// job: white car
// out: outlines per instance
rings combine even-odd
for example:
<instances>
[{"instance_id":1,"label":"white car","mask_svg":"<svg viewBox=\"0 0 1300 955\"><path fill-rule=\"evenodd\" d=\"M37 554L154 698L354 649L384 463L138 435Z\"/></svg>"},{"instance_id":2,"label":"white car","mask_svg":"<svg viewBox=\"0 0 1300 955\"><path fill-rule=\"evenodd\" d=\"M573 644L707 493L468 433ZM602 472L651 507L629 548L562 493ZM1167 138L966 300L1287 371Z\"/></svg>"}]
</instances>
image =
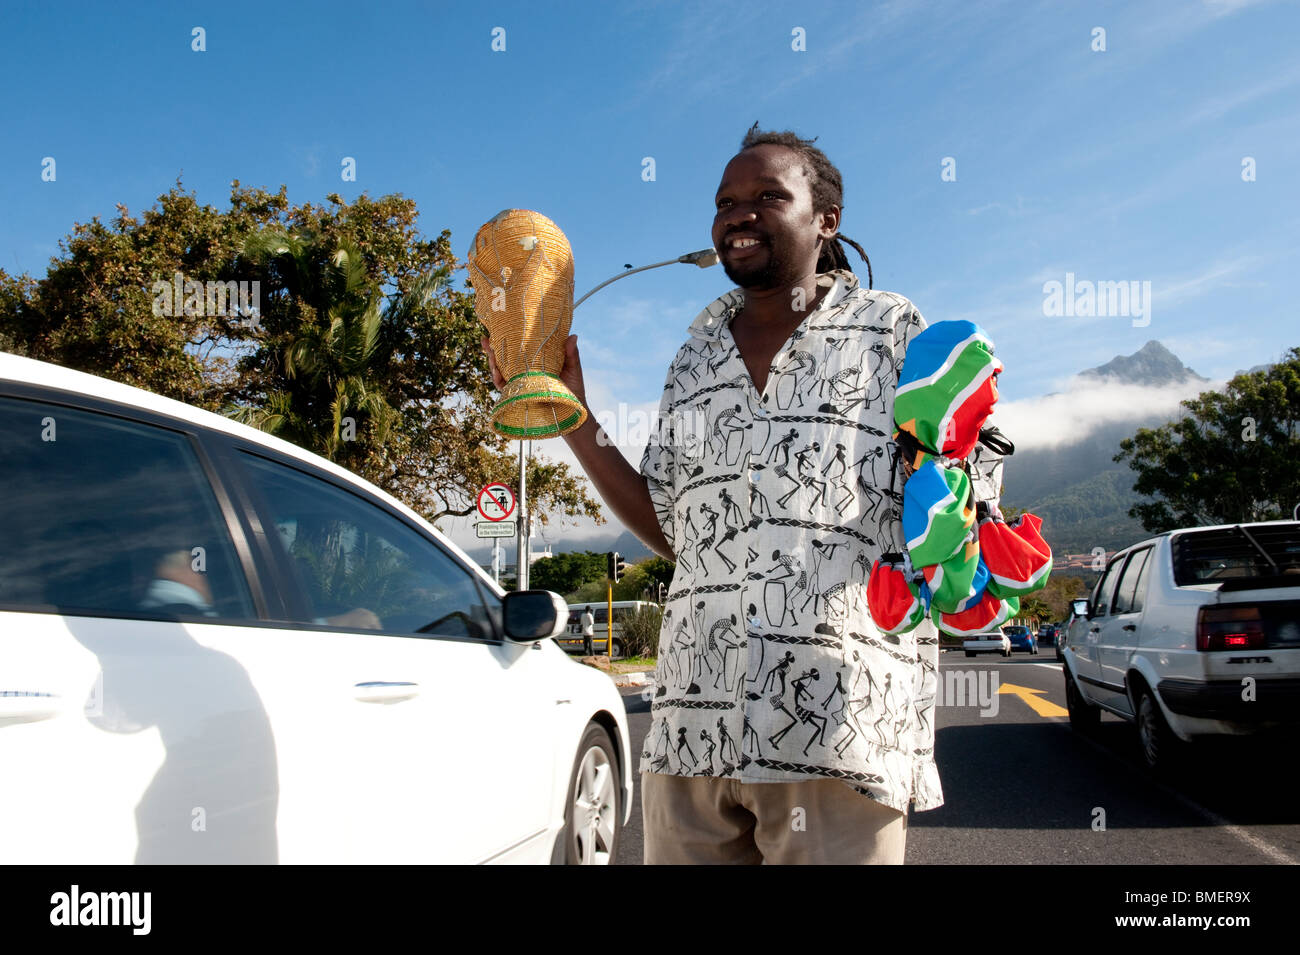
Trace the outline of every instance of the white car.
<instances>
[{"instance_id":1,"label":"white car","mask_svg":"<svg viewBox=\"0 0 1300 955\"><path fill-rule=\"evenodd\" d=\"M1136 724L1148 766L1158 773L1185 755L1181 745L1202 737L1235 736L1300 727L1300 523L1291 520L1173 530L1115 554L1088 600L1075 601L1075 615L1063 653L1067 703L1072 724L1085 733L1096 726L1103 708Z\"/></svg>"},{"instance_id":2,"label":"white car","mask_svg":"<svg viewBox=\"0 0 1300 955\"><path fill-rule=\"evenodd\" d=\"M977 634L963 641L963 648L968 657L981 653L998 653L1009 658L1012 652L1011 640L1002 631L991 631Z\"/></svg>"},{"instance_id":3,"label":"white car","mask_svg":"<svg viewBox=\"0 0 1300 955\"><path fill-rule=\"evenodd\" d=\"M632 766L625 706L608 676L573 662L554 642L568 615L560 597L541 591L507 595L417 513L342 468L261 432L156 395L57 366L0 353L0 768L0 863L608 863L631 810Z\"/></svg>"}]
</instances>

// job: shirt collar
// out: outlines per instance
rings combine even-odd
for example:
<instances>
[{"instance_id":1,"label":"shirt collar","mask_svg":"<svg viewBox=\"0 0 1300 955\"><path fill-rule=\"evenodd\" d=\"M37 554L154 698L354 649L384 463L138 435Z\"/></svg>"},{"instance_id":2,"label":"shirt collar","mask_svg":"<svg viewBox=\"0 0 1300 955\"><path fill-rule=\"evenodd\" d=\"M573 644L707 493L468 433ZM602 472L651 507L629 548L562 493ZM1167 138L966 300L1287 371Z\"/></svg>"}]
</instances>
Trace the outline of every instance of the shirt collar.
<instances>
[{"instance_id":1,"label":"shirt collar","mask_svg":"<svg viewBox=\"0 0 1300 955\"><path fill-rule=\"evenodd\" d=\"M196 590L178 582L162 578L152 580L141 606L146 609L177 604L185 604L191 606L204 615L215 615L213 608Z\"/></svg>"},{"instance_id":2,"label":"shirt collar","mask_svg":"<svg viewBox=\"0 0 1300 955\"><path fill-rule=\"evenodd\" d=\"M706 341L719 339L723 328L727 326L744 303L744 290L739 288L734 288L713 302L699 313L689 328L690 335ZM831 311L842 304L849 295L859 288L857 276L846 268L819 274L817 281L818 287L829 287L829 291L822 299L815 311L823 313Z\"/></svg>"}]
</instances>

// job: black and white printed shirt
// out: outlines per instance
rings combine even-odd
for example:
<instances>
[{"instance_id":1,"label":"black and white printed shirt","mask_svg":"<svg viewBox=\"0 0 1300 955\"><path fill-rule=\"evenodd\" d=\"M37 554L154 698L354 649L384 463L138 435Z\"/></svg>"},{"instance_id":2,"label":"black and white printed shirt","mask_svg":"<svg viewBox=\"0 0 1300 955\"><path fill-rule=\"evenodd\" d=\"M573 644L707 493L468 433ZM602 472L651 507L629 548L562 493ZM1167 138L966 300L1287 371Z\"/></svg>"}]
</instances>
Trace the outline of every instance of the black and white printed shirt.
<instances>
[{"instance_id":1,"label":"black and white printed shirt","mask_svg":"<svg viewBox=\"0 0 1300 955\"><path fill-rule=\"evenodd\" d=\"M902 469L893 474L893 401L907 343L926 327L913 303L892 292L862 289L852 271L838 270L819 275L818 285L830 289L774 357L764 393L758 394L731 334L730 321L743 305L743 290L734 289L701 311L668 371L657 430L640 465L660 522L678 560L660 636L651 726L642 750L639 772L733 778L749 783L835 777L898 811L935 809L944 802L934 754L938 632L931 620L900 636L882 635L867 611L866 584L871 565L884 552L902 552ZM996 498L1002 461L986 454L975 487L983 499Z\"/></svg>"}]
</instances>

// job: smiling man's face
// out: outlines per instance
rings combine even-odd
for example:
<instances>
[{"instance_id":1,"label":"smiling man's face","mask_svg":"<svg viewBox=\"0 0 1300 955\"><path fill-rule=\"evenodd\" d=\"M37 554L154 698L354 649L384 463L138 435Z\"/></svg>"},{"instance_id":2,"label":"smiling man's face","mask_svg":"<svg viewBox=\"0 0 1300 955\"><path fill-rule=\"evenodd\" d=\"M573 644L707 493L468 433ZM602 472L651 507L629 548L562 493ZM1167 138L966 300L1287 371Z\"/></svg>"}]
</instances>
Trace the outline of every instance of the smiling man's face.
<instances>
[{"instance_id":1,"label":"smiling man's face","mask_svg":"<svg viewBox=\"0 0 1300 955\"><path fill-rule=\"evenodd\" d=\"M838 226L838 209L818 216L813 210L810 179L797 153L785 147L767 144L744 150L728 163L714 201L716 212L712 230L713 243L727 276L740 288L763 290L788 286L815 272L821 241L832 239ZM748 235L759 240L747 249L734 246L736 238Z\"/></svg>"}]
</instances>

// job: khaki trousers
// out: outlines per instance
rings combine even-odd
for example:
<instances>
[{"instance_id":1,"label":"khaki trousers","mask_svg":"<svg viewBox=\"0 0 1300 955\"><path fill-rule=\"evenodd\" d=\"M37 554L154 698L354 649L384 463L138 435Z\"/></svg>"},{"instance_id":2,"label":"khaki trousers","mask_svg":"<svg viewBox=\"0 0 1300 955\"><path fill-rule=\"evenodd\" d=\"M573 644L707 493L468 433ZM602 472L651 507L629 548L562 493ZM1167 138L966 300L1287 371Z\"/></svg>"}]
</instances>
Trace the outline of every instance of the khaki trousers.
<instances>
[{"instance_id":1,"label":"khaki trousers","mask_svg":"<svg viewBox=\"0 0 1300 955\"><path fill-rule=\"evenodd\" d=\"M842 780L827 778L788 783L774 782L742 783L735 779L642 773L644 864L903 864L908 816L863 794Z\"/></svg>"}]
</instances>

